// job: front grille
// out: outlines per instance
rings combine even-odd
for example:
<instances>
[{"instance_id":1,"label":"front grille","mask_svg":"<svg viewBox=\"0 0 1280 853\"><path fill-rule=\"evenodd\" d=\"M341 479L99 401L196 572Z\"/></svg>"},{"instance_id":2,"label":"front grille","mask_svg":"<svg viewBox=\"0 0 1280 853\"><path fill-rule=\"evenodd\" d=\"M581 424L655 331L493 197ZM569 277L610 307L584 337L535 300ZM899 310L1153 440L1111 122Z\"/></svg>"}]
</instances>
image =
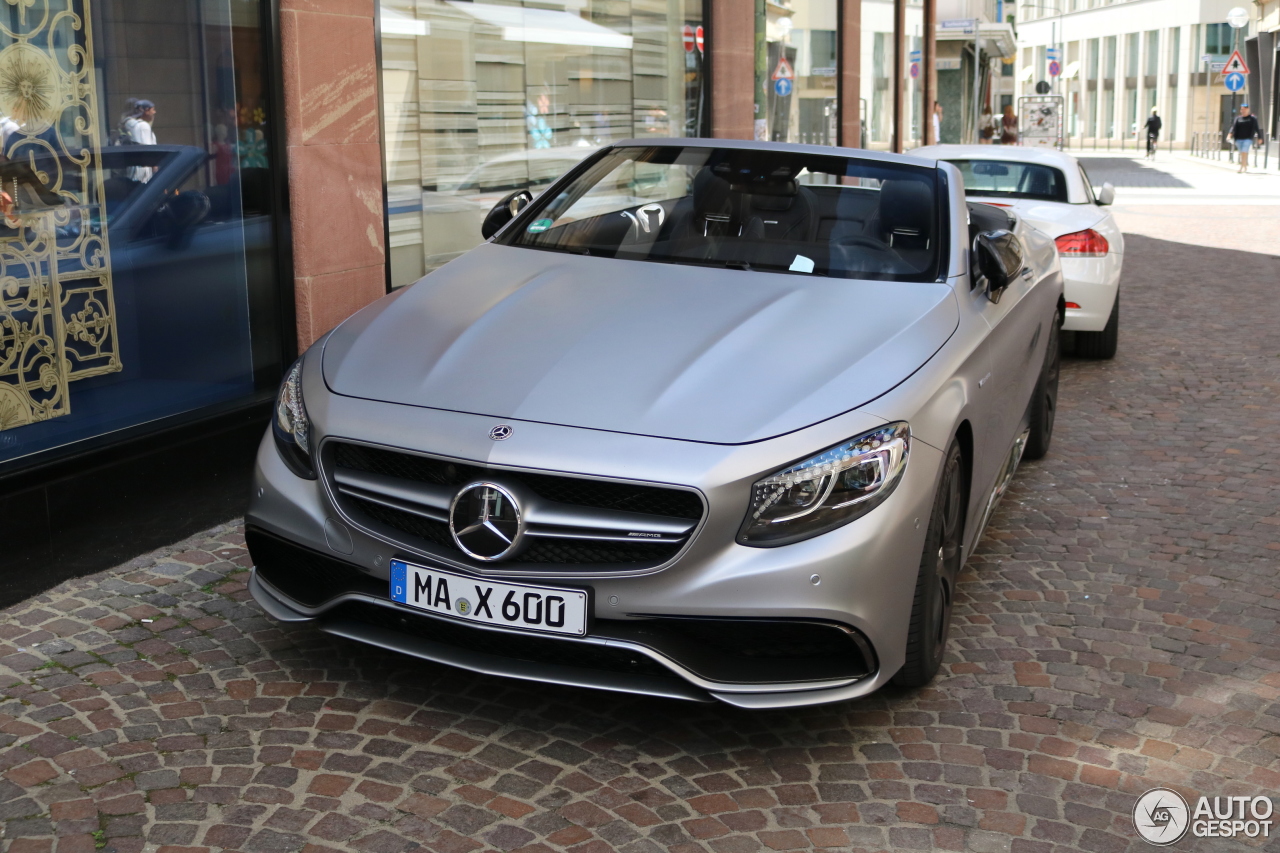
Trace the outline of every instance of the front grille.
<instances>
[{"instance_id":1,"label":"front grille","mask_svg":"<svg viewBox=\"0 0 1280 853\"><path fill-rule=\"evenodd\" d=\"M343 604L326 614L326 621L349 620L397 631L456 648L525 661L615 672L674 678L674 673L646 656L626 649L614 648L571 640L528 634L515 634L478 628L453 621L418 615L404 610L363 603L350 602Z\"/></svg>"},{"instance_id":2,"label":"front grille","mask_svg":"<svg viewBox=\"0 0 1280 853\"><path fill-rule=\"evenodd\" d=\"M688 535L703 515L703 500L694 492L675 488L594 480L585 478L500 469L339 441L328 442L325 455L331 479L352 472L376 476L367 484L345 486L335 480L335 498L351 519L375 533L426 553L477 569L529 570L546 572L552 567L584 571L626 571L656 567L676 556L687 545ZM626 513L639 524L656 521L686 529L686 533L629 539L626 526L618 529L616 541L592 536L600 530L570 530L558 525L541 535L529 535L523 551L500 564L473 562L456 547L447 524L447 504L440 502L460 487L479 480L492 480L536 496L543 505L602 511L598 514ZM432 491L422 506L405 500L399 487L418 485ZM386 498L389 491L400 495L391 501Z\"/></svg>"}]
</instances>

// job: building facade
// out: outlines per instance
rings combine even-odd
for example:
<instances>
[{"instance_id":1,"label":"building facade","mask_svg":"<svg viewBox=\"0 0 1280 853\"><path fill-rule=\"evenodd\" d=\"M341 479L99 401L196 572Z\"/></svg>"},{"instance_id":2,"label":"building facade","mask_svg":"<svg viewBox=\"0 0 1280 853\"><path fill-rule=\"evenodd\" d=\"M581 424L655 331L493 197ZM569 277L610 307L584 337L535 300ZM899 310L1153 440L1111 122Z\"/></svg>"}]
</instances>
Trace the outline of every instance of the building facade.
<instances>
[{"instance_id":1,"label":"building facade","mask_svg":"<svg viewBox=\"0 0 1280 853\"><path fill-rule=\"evenodd\" d=\"M1234 95L1224 87L1218 70L1236 48L1244 55L1248 44L1257 42L1258 20L1255 13L1248 26L1238 30L1227 24L1227 13L1237 4L1253 11L1254 4L1240 4L1232 0L1126 0L1120 3L1097 0L1041 0L1019 8L1018 26L1019 50L1018 95L1033 95L1038 82L1048 83L1053 93L1065 96L1067 145L1145 148L1145 121L1154 107L1163 121L1162 146L1189 148L1194 133L1225 132L1233 116L1246 95ZM1050 49L1059 48L1061 75L1049 75ZM1252 69L1251 83L1258 83L1259 69Z\"/></svg>"}]
</instances>

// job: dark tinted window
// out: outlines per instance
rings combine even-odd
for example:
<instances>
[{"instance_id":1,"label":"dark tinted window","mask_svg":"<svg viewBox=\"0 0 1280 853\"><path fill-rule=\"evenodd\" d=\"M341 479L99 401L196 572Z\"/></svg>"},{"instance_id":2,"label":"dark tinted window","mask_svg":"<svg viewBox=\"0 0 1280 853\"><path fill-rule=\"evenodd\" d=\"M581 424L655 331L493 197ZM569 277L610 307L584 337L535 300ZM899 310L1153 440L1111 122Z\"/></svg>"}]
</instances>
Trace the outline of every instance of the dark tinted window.
<instances>
[{"instance_id":1,"label":"dark tinted window","mask_svg":"<svg viewBox=\"0 0 1280 853\"><path fill-rule=\"evenodd\" d=\"M605 154L554 195L544 193L502 238L510 245L623 259L848 278L917 281L936 279L944 241L936 169L829 155L747 149L666 146L616 149Z\"/></svg>"}]
</instances>

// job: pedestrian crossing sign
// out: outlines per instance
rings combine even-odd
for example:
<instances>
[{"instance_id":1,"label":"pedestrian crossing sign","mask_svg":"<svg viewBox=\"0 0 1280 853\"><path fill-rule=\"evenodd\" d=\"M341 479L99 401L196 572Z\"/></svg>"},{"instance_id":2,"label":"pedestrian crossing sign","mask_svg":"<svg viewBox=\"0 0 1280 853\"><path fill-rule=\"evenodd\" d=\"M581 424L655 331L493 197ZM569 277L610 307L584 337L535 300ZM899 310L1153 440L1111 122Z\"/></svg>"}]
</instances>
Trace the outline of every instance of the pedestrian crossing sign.
<instances>
[{"instance_id":1,"label":"pedestrian crossing sign","mask_svg":"<svg viewBox=\"0 0 1280 853\"><path fill-rule=\"evenodd\" d=\"M1250 72L1238 50L1233 52L1231 56L1223 68L1221 73L1225 76L1231 74L1239 74L1248 75Z\"/></svg>"}]
</instances>

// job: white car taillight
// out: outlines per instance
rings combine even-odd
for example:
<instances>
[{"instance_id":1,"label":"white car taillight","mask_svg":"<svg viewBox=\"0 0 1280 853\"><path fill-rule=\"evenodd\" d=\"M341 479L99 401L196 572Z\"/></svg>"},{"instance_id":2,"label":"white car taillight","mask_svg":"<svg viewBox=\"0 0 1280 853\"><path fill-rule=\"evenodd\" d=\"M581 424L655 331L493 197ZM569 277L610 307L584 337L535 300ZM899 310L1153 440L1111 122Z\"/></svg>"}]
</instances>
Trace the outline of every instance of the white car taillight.
<instances>
[{"instance_id":1,"label":"white car taillight","mask_svg":"<svg viewBox=\"0 0 1280 853\"><path fill-rule=\"evenodd\" d=\"M1079 258L1090 257L1103 257L1109 252L1109 242L1099 233L1091 229L1085 230L1060 236L1055 241L1059 254L1065 257Z\"/></svg>"}]
</instances>

